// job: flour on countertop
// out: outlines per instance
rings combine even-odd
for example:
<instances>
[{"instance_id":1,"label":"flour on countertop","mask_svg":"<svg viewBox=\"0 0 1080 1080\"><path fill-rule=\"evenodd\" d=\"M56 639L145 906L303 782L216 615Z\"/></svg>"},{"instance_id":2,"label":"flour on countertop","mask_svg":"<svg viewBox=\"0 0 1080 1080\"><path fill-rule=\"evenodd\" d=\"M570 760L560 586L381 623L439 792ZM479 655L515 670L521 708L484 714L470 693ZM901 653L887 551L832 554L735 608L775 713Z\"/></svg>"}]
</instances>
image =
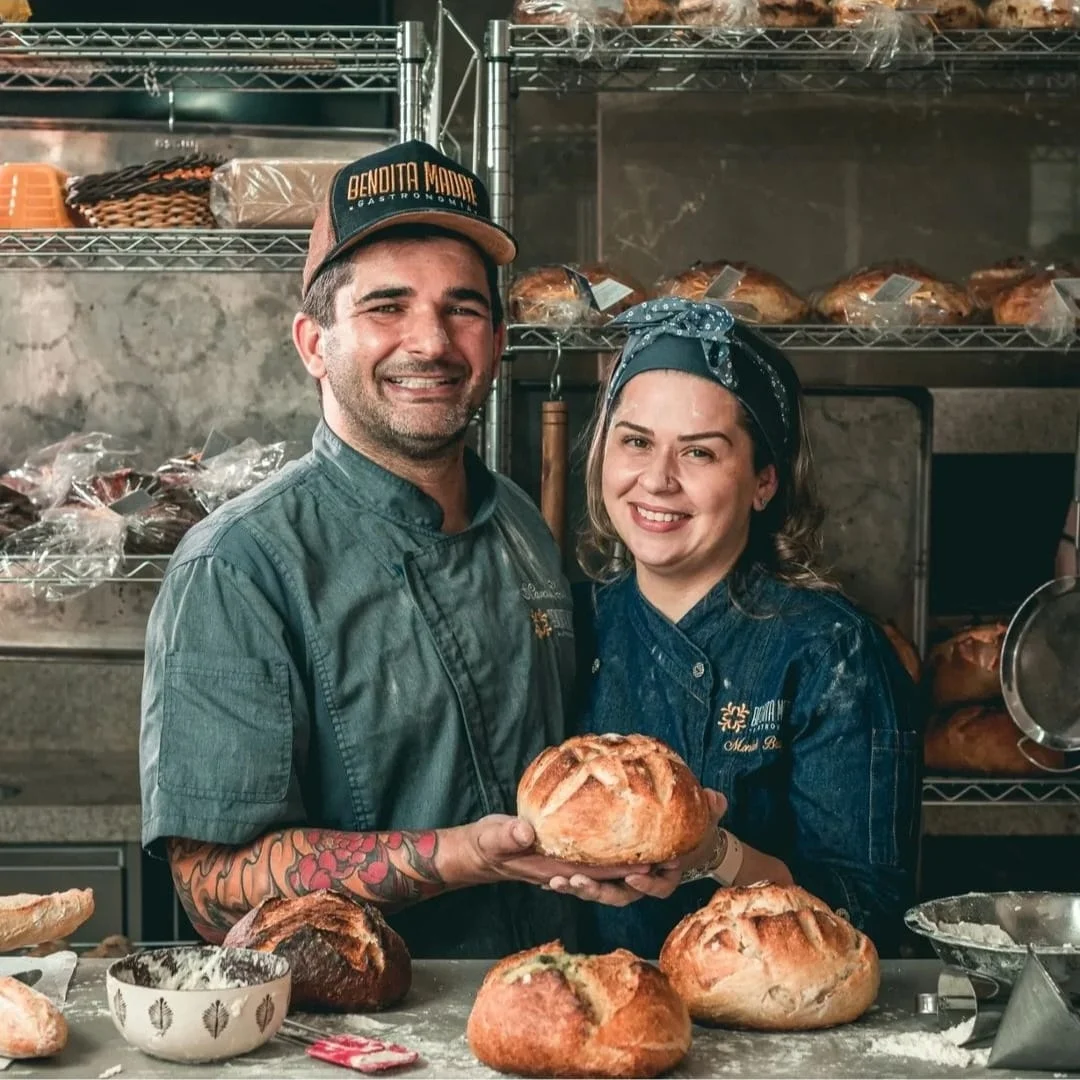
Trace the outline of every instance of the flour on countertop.
<instances>
[{"instance_id":1,"label":"flour on countertop","mask_svg":"<svg viewBox=\"0 0 1080 1080\"><path fill-rule=\"evenodd\" d=\"M870 1053L886 1056L911 1058L942 1066L969 1067L986 1067L991 1049L968 1050L959 1045L968 1039L974 1029L974 1016L942 1032L917 1031L872 1038L869 1048Z\"/></svg>"},{"instance_id":2,"label":"flour on countertop","mask_svg":"<svg viewBox=\"0 0 1080 1080\"><path fill-rule=\"evenodd\" d=\"M943 922L937 924L937 930L952 937L966 940L974 944L998 947L1017 947L1017 943L1010 934L997 924L980 924L968 922L947 923Z\"/></svg>"}]
</instances>

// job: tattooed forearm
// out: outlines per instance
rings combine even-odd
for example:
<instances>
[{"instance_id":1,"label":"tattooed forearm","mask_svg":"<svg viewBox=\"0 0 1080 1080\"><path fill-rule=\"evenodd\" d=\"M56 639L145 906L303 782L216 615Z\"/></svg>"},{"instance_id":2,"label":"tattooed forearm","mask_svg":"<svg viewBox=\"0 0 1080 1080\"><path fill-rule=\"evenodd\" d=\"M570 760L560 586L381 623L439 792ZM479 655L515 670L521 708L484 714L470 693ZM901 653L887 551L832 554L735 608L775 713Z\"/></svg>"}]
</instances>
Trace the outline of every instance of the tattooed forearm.
<instances>
[{"instance_id":1,"label":"tattooed forearm","mask_svg":"<svg viewBox=\"0 0 1080 1080\"><path fill-rule=\"evenodd\" d=\"M168 841L168 854L175 888L196 931L208 941L219 942L236 920L267 897L295 897L319 889L332 889L394 909L443 891L447 886L436 866L438 835L434 830L415 832L356 833L295 828L273 832L242 848L173 838Z\"/></svg>"}]
</instances>

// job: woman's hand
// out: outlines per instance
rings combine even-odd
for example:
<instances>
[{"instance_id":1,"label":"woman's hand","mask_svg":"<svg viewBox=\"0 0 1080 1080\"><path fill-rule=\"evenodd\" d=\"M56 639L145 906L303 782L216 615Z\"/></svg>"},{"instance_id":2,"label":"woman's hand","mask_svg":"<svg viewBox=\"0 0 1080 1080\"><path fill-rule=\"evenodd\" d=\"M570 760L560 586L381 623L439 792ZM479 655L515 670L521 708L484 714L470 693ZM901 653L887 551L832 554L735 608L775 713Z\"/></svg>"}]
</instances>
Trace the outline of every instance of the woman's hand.
<instances>
[{"instance_id":1,"label":"woman's hand","mask_svg":"<svg viewBox=\"0 0 1080 1080\"><path fill-rule=\"evenodd\" d=\"M727 810L727 800L723 795L710 789L705 789L714 823L698 847L683 857L656 866L648 873L631 873L621 880L595 880L581 873L551 878L547 887L554 891L576 896L580 899L620 907L647 896L663 899L671 895L679 885L684 873L707 865L716 854L716 826Z\"/></svg>"}]
</instances>

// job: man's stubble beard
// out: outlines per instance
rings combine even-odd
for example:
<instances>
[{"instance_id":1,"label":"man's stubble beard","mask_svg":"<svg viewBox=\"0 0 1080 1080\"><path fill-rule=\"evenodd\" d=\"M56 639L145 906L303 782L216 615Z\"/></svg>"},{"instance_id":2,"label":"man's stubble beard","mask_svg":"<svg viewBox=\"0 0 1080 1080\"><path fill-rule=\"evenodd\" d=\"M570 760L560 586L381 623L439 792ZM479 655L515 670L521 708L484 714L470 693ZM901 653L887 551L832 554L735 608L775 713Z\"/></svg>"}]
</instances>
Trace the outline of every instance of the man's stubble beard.
<instances>
[{"instance_id":1,"label":"man's stubble beard","mask_svg":"<svg viewBox=\"0 0 1080 1080\"><path fill-rule=\"evenodd\" d=\"M417 461L431 461L452 456L457 452L466 435L474 414L484 403L493 382L493 374L479 381L466 399L447 407L445 431L411 431L394 416L390 404L366 391L348 360L340 355L334 343L329 343L325 354L326 378L353 437L362 443L390 454ZM439 364L427 365L429 371L438 370ZM418 367L417 375L424 370Z\"/></svg>"}]
</instances>

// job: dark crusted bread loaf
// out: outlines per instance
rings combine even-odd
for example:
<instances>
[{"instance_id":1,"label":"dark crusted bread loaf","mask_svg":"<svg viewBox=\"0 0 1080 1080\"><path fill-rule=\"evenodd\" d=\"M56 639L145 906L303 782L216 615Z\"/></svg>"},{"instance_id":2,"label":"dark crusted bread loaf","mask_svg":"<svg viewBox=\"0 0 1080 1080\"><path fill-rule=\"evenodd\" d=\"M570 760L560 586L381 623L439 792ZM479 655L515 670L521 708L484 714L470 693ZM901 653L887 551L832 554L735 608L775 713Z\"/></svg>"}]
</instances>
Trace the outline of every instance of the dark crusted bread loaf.
<instances>
[{"instance_id":1,"label":"dark crusted bread loaf","mask_svg":"<svg viewBox=\"0 0 1080 1080\"><path fill-rule=\"evenodd\" d=\"M273 953L288 958L292 972L291 1007L348 1012L385 1008L404 997L411 984L411 959L403 940L385 921L378 907L324 889L296 899L268 898L231 928L223 945Z\"/></svg>"}]
</instances>

